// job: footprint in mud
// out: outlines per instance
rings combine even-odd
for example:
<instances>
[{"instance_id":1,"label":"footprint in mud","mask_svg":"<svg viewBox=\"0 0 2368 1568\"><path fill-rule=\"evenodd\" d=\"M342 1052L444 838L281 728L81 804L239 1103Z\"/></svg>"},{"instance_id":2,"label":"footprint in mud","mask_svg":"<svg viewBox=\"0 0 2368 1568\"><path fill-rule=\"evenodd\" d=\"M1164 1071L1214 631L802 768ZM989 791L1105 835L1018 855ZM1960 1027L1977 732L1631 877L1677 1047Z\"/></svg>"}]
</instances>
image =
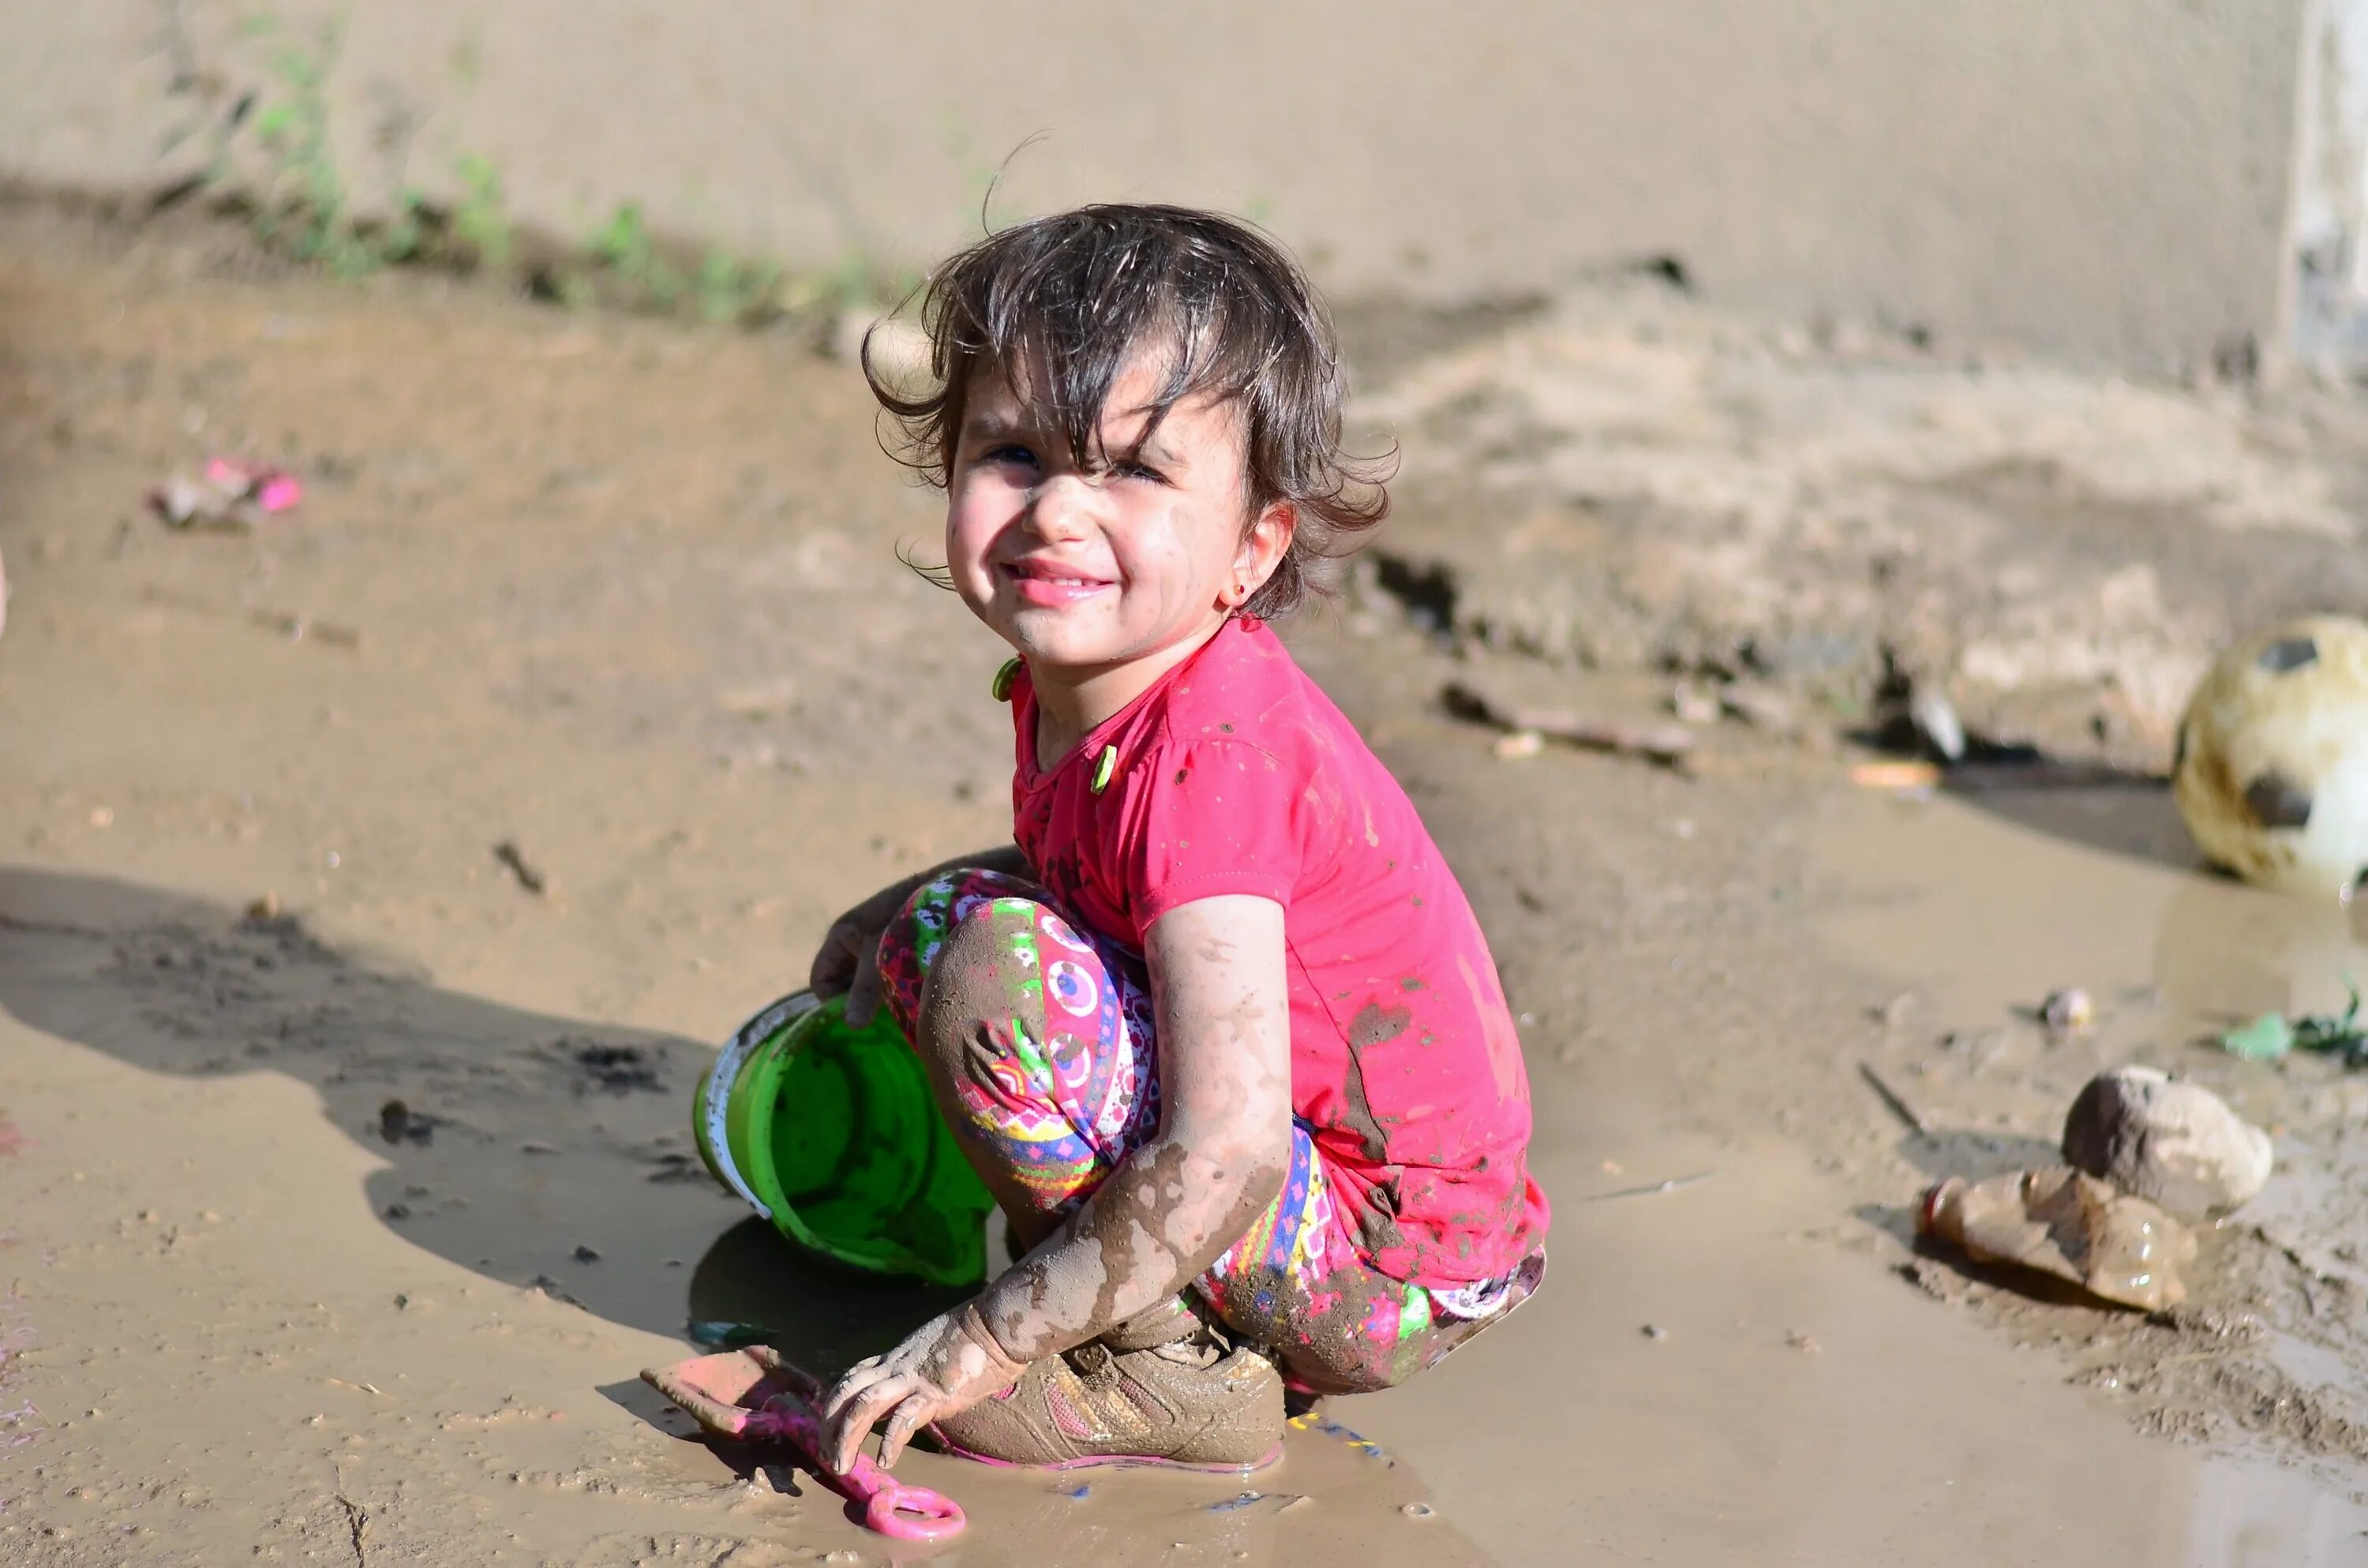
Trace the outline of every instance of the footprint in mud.
<instances>
[{"instance_id":1,"label":"footprint in mud","mask_svg":"<svg viewBox=\"0 0 2368 1568\"><path fill-rule=\"evenodd\" d=\"M640 1091L663 1094L668 1091L651 1052L639 1045L609 1043L564 1036L550 1048L580 1067L584 1075L578 1089L597 1088L617 1096Z\"/></svg>"}]
</instances>

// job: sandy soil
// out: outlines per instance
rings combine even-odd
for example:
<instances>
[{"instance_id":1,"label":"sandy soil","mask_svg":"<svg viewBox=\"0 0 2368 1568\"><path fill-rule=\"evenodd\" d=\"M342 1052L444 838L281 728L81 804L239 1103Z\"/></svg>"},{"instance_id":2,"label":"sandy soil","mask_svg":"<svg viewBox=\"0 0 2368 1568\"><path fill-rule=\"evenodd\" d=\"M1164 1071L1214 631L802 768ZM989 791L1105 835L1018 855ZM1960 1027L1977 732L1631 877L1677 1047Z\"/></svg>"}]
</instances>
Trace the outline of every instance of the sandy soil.
<instances>
[{"instance_id":1,"label":"sandy soil","mask_svg":"<svg viewBox=\"0 0 2368 1568\"><path fill-rule=\"evenodd\" d=\"M894 872L999 835L1008 745L988 638L895 559L937 517L874 448L870 404L849 370L789 340L553 312L416 277L345 289L266 268L207 229L121 230L20 205L0 214L0 538L13 590L0 691L0 1558L11 1562L2334 1562L2360 1561L2367 1481L2357 1084L2229 1062L2193 1044L2224 1013L2329 1001L2368 954L2346 920L2199 875L2159 790L1894 799L1843 784L1850 663L1774 674L1811 717L1798 738L1726 724L1689 775L1562 750L1510 760L1438 701L1451 678L1638 719L1668 695L1653 656L1691 635L1640 582L1708 582L1697 536L1594 518L1607 548L1559 559L1614 562L1645 651L1626 658L1492 634L1482 530L1522 507L1571 508L1539 472L1496 472L1465 440L1472 409L1506 405L1567 323L1351 312L1371 414L1406 440L1409 517L1339 613L1292 635L1425 809L1496 941L1535 1074L1539 1173L1559 1205L1550 1288L1518 1317L1408 1389L1337 1404L1255 1483L1114 1473L1076 1488L916 1455L911 1471L972 1510L970 1535L936 1552L888 1546L763 1454L709 1449L632 1380L704 1319L757 1322L818 1366L881 1346L939 1302L807 1264L696 1171L685 1102L714 1040L795 981L829 915ZM1904 1217L1923 1182L2041 1153L2089 1072L2131 1058L2197 1073L2277 1131L2283 1173L2257 1208L2209 1235L2195 1302L2157 1320L2041 1298L1911 1246ZM2119 398L2305 432L2282 450L2239 440L2254 486L2217 512L2166 481L1986 525L1983 561L2046 564L2077 546L2205 602L2182 562L2239 524L2264 574L2298 583L2344 527L2350 403L2315 392L2297 406L2062 381L2059 426ZM1621 460L1666 499L1720 464L1808 472L1766 425L1874 429L1850 349L1804 347L1758 372L1756 437L1669 402ZM310 484L302 507L241 536L169 533L142 509L144 488L218 450L290 461ZM2019 1009L2076 982L2107 1005L2094 1038L2051 1044ZM1831 561L1782 544L1802 507L1775 502L1729 584ZM1599 414L1527 403L1528 450L1604 447ZM2199 659L2214 624L2139 618L2165 658ZM1963 476L1942 452L1907 477L1882 452L1853 464L1921 493ZM1922 367L1938 392L2030 411L1960 368ZM1867 1063L1922 1112L1912 1133L1866 1087ZM1691 612L1729 648L1762 623L1700 608ZM1597 301L1601 334L1636 337L1640 306ZM1429 569L1463 575L1448 606L1403 591ZM509 842L547 884L533 893L493 853Z\"/></svg>"}]
</instances>

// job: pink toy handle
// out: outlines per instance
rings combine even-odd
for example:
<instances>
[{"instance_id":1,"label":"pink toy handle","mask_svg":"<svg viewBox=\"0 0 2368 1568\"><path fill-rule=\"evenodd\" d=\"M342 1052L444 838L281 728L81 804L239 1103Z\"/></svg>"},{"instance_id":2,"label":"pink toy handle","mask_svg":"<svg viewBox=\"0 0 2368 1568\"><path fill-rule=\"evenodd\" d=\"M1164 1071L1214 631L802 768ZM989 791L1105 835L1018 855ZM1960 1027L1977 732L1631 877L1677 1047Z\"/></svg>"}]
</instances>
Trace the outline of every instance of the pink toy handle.
<instances>
[{"instance_id":1,"label":"pink toy handle","mask_svg":"<svg viewBox=\"0 0 2368 1568\"><path fill-rule=\"evenodd\" d=\"M925 1542L947 1539L962 1531L967 1522L960 1506L930 1488L900 1484L867 1455L859 1457L842 1481L863 1502L866 1525L874 1531L893 1539Z\"/></svg>"},{"instance_id":2,"label":"pink toy handle","mask_svg":"<svg viewBox=\"0 0 2368 1568\"><path fill-rule=\"evenodd\" d=\"M924 1542L947 1539L964 1530L967 1518L958 1504L931 1489L900 1483L868 1455L859 1453L850 1470L841 1474L829 1471L824 1457L828 1451L822 1420L799 1394L777 1394L749 1425L765 1426L804 1449L817 1474L862 1507L867 1528L893 1539Z\"/></svg>"}]
</instances>

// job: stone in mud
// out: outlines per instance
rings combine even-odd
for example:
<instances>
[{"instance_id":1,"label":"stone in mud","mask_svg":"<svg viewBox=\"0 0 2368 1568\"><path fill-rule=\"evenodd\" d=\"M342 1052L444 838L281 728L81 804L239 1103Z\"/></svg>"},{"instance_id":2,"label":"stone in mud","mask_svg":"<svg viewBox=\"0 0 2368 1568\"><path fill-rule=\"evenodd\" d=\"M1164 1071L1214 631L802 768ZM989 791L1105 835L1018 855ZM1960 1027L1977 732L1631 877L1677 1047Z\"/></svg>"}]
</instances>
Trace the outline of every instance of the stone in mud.
<instances>
[{"instance_id":1,"label":"stone in mud","mask_svg":"<svg viewBox=\"0 0 2368 1568\"><path fill-rule=\"evenodd\" d=\"M2080 1171L2059 1166L2011 1173L1973 1183L1954 1176L1930 1188L1918 1213L1918 1233L1955 1245L1976 1262L1995 1263L2052 1275L2108 1301L2153 1312L2180 1303L2187 1293L2177 1271L2195 1256L2195 1240L2180 1222L2144 1199L2129 1196Z\"/></svg>"},{"instance_id":2,"label":"stone in mud","mask_svg":"<svg viewBox=\"0 0 2368 1568\"><path fill-rule=\"evenodd\" d=\"M2271 1142L2267 1133L2245 1121L2216 1096L2199 1085L2173 1080L2160 1071L2135 1065L2114 1069L2093 1078L2074 1101L2064 1128L2062 1148L2067 1164L2156 1204L2182 1221L2198 1221L2232 1210L2260 1193L2272 1168Z\"/></svg>"}]
</instances>

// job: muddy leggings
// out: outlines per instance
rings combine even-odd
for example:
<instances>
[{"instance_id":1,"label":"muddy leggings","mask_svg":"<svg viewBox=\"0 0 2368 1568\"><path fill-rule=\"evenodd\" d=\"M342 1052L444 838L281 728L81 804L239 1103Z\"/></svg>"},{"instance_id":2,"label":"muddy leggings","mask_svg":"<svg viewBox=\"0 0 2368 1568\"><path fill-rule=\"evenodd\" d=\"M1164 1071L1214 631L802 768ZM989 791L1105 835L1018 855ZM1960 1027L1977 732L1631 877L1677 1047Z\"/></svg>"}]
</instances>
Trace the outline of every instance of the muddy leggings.
<instances>
[{"instance_id":1,"label":"muddy leggings","mask_svg":"<svg viewBox=\"0 0 2368 1568\"><path fill-rule=\"evenodd\" d=\"M1159 1084L1152 1006L1142 961L1115 944L1065 920L1042 888L1002 873L974 869L951 873L917 890L882 938L880 957L889 1010L928 1066L939 1103L971 1160L1024 1241L1034 1243L1080 1203L1159 1126ZM1543 1276L1543 1254L1534 1254L1503 1279L1435 1290L1383 1276L1362 1257L1333 1198L1332 1182L1305 1127L1294 1121L1287 1175L1280 1196L1193 1286L1228 1327L1274 1356L1293 1385L1313 1392L1360 1392L1403 1382L1525 1300ZM971 925L992 945L994 994L961 1010L988 1020L982 1051L962 1041L916 1039L923 988L950 934Z\"/></svg>"}]
</instances>

